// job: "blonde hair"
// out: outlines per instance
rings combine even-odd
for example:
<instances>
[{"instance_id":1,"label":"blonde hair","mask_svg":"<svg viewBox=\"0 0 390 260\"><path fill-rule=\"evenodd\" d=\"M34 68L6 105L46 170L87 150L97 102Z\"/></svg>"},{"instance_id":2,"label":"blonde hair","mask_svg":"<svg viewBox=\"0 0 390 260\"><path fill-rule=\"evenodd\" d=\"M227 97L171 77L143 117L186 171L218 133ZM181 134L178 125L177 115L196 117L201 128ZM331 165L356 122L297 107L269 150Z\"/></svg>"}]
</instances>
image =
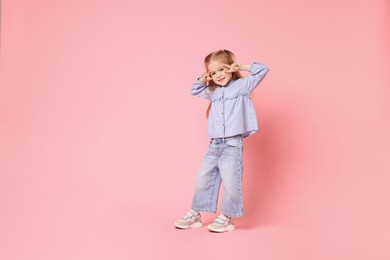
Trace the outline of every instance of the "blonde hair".
<instances>
[{"instance_id":1,"label":"blonde hair","mask_svg":"<svg viewBox=\"0 0 390 260\"><path fill-rule=\"evenodd\" d=\"M231 51L222 49L211 53L206 56L204 60L204 64L207 72L208 70L208 66L211 61L213 61L217 60L225 64L230 65L234 63L236 61L235 56ZM212 91L214 91L218 85L213 81L211 79L208 83L209 89ZM236 80L243 77L242 76L239 72L233 72L232 75L232 80ZM206 112L206 116L208 117L211 106L211 100L210 103L208 107Z\"/></svg>"}]
</instances>

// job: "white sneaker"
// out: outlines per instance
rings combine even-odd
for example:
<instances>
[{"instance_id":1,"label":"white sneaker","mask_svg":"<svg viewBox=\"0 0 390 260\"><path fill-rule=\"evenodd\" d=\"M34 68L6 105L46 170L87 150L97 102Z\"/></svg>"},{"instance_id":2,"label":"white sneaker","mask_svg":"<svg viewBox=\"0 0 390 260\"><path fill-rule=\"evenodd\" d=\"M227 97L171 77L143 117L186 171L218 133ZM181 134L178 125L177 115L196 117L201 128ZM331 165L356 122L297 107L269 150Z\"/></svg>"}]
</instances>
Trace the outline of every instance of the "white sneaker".
<instances>
[{"instance_id":1,"label":"white sneaker","mask_svg":"<svg viewBox=\"0 0 390 260\"><path fill-rule=\"evenodd\" d=\"M211 231L220 233L221 232L226 232L235 230L235 227L231 219L223 214L220 214L214 221L212 224L208 225L208 229Z\"/></svg>"},{"instance_id":2,"label":"white sneaker","mask_svg":"<svg viewBox=\"0 0 390 260\"><path fill-rule=\"evenodd\" d=\"M180 229L189 229L198 228L202 227L201 217L200 213L197 212L191 209L186 215L181 218L181 219L174 223L175 226Z\"/></svg>"}]
</instances>

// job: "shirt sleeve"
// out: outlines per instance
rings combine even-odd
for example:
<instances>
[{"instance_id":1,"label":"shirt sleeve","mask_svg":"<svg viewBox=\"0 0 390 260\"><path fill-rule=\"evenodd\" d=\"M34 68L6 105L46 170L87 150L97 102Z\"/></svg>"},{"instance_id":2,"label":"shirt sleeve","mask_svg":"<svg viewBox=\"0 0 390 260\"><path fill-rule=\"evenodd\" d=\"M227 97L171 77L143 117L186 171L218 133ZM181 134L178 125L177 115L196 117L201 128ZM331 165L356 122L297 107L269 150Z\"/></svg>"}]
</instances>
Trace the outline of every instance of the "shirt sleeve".
<instances>
[{"instance_id":1,"label":"shirt sleeve","mask_svg":"<svg viewBox=\"0 0 390 260\"><path fill-rule=\"evenodd\" d=\"M251 75L249 77L243 78L244 82L244 88L250 93L256 88L266 75L269 71L269 69L267 65L259 63L253 62L248 70Z\"/></svg>"},{"instance_id":2,"label":"shirt sleeve","mask_svg":"<svg viewBox=\"0 0 390 260\"><path fill-rule=\"evenodd\" d=\"M208 93L209 92L209 88L208 88L207 84L199 80L196 80L193 84L191 88L191 93L194 97L195 96L201 97L206 99L210 99L210 97Z\"/></svg>"}]
</instances>

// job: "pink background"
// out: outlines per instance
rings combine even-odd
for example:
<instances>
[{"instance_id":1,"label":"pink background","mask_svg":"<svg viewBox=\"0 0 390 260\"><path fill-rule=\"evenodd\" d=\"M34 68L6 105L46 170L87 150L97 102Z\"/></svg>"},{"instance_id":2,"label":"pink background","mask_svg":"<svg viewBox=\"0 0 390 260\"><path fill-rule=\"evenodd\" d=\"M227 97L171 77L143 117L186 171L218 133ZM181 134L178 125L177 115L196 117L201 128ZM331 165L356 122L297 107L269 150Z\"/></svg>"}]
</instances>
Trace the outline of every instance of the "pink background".
<instances>
[{"instance_id":1,"label":"pink background","mask_svg":"<svg viewBox=\"0 0 390 260\"><path fill-rule=\"evenodd\" d=\"M314 260L345 259L390 259L389 235L390 231L390 82L388 74L390 67L390 6L387 0L359 1L344 0L207 1L126 1L88 0L46 1L6 0L2 4L0 99L0 259L37 259L41 260L84 259L306 259ZM172 224L188 210L192 197L194 180L207 146L205 110L208 102L189 95L189 86L203 71L203 58L207 53L221 48L232 49L241 63L259 61L270 65L271 71L253 95L262 132L245 140L244 191L247 215L236 221L237 231L223 235L210 233L205 229L186 231L175 230ZM206 224L214 219L215 214L203 214Z\"/></svg>"}]
</instances>

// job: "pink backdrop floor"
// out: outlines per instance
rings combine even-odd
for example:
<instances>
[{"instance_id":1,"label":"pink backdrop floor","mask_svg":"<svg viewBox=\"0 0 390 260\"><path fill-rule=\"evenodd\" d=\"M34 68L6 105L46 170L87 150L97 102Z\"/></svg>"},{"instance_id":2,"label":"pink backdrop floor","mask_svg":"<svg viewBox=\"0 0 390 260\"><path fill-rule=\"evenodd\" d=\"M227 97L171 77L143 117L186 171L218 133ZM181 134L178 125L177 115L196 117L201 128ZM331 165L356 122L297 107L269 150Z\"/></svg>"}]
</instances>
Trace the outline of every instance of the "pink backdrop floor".
<instances>
[{"instance_id":1,"label":"pink backdrop floor","mask_svg":"<svg viewBox=\"0 0 390 260\"><path fill-rule=\"evenodd\" d=\"M221 1L112 1L102 0L36 1L2 1L1 18L0 101L0 260L40 259L246 259L327 260L331 259L376 260L389 259L390 179L390 82L388 74L390 67L389 4L386 0L364 1ZM222 48L233 50L241 63L256 61L267 63L272 70L253 95L259 119L261 132L245 140L244 195L247 215L236 221L237 231L226 234L213 234L204 229L188 231L175 230L172 223L187 211L190 205L195 177L207 146L205 110L208 102L189 96L189 86L203 71L202 60L207 53ZM205 223L211 222L216 215L204 214Z\"/></svg>"}]
</instances>

